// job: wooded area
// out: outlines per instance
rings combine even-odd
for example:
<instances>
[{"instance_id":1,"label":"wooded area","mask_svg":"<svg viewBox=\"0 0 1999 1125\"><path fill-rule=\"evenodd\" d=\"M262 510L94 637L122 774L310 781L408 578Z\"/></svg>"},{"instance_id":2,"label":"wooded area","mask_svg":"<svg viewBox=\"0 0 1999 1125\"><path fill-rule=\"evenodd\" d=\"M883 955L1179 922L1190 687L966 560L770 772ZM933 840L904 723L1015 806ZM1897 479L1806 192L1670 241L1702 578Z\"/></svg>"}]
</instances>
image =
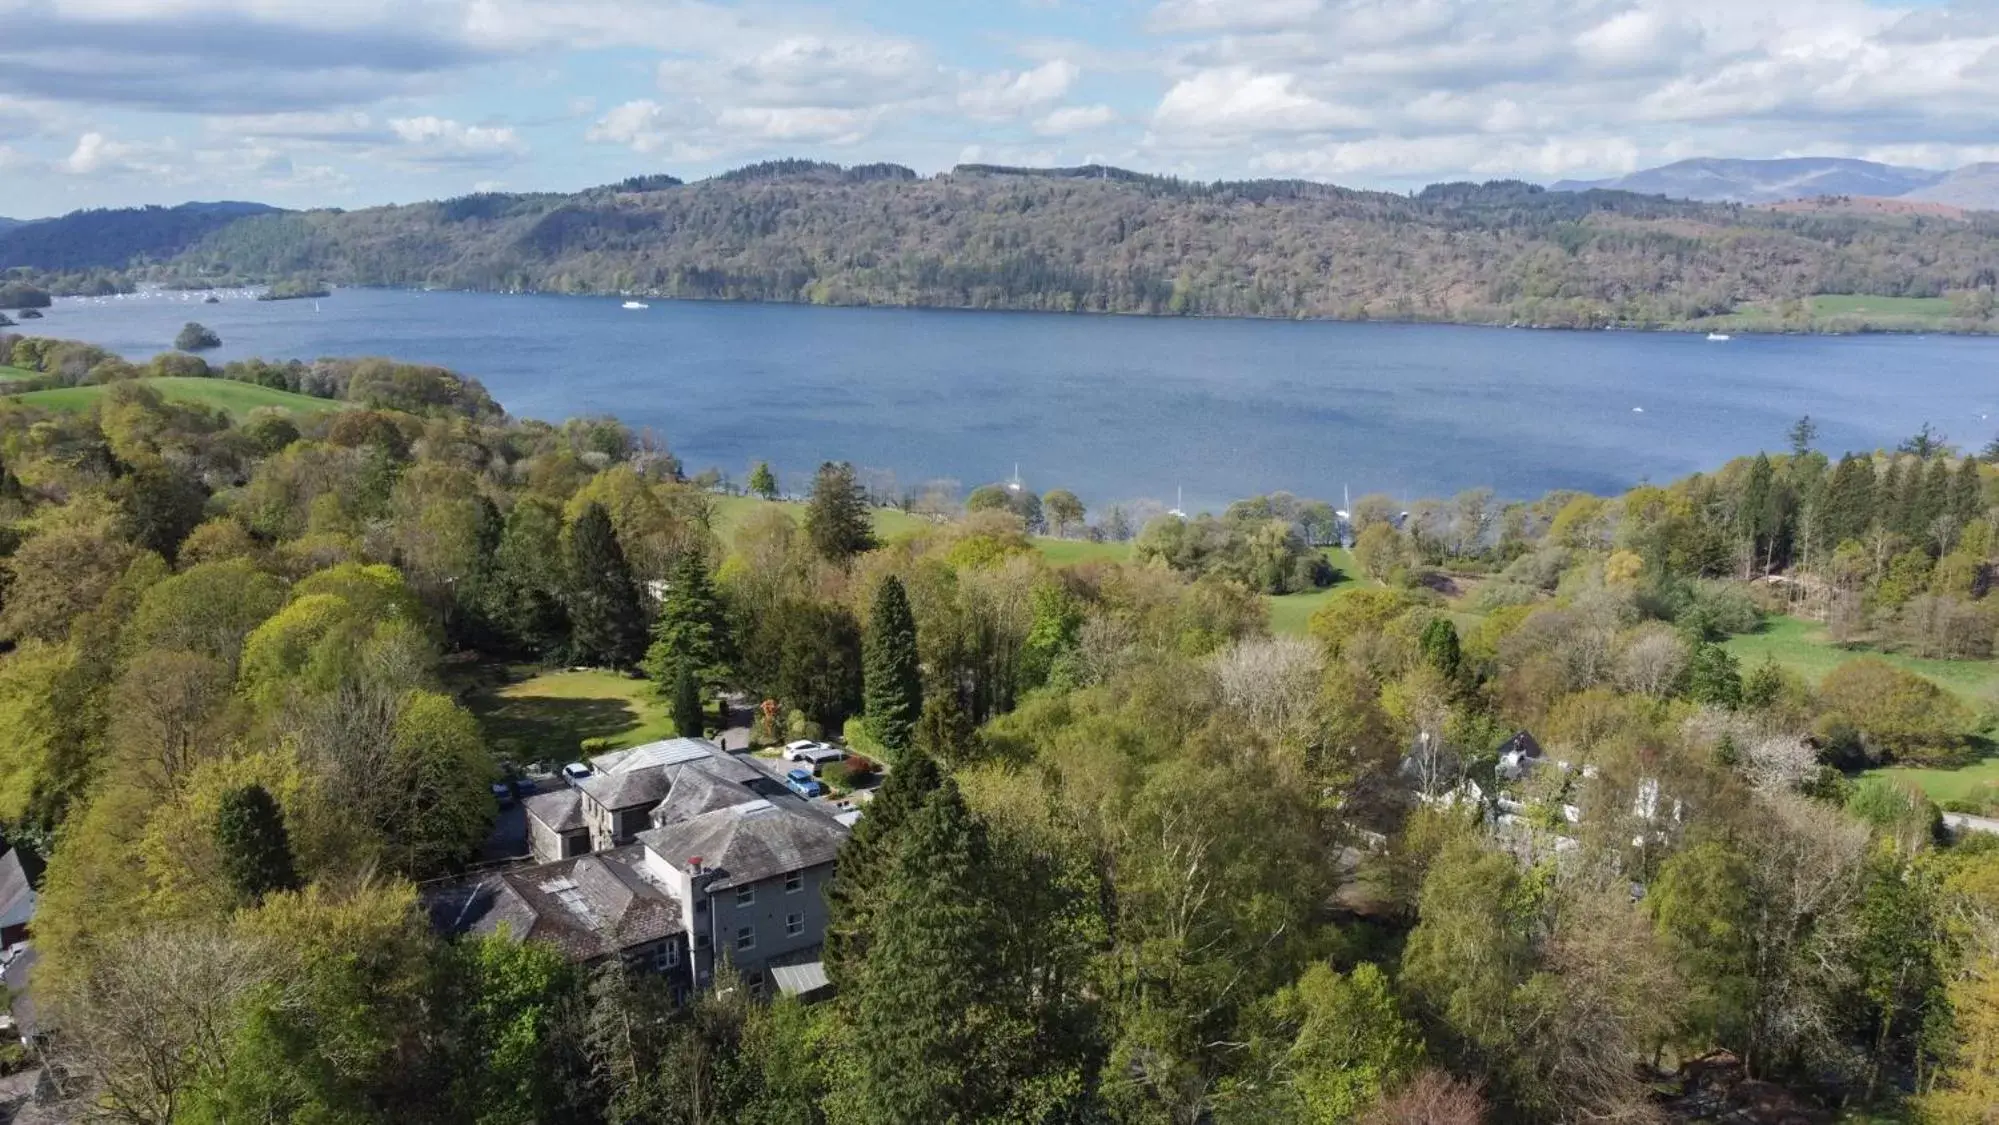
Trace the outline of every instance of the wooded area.
<instances>
[{"instance_id":1,"label":"wooded area","mask_svg":"<svg viewBox=\"0 0 1999 1125\"><path fill-rule=\"evenodd\" d=\"M1852 644L1970 658L1992 655L1995 469L1925 429L1901 449L1827 458L1806 420L1783 449L1627 495L1355 503L1350 528L1364 579L1326 600L1306 638L1272 638L1264 594L1318 583L1325 506L1280 495L1142 529L1132 558L1051 565L1013 500L879 536L852 468L823 465L803 515L761 499L727 531L672 453L611 420L510 420L472 378L380 359L210 367L183 353L136 366L83 345L0 336L0 361L56 383L109 387L85 412L0 404L0 831L48 863L32 935L40 1047L83 1112L128 1122L1482 1122L1684 1121L1733 1096L1944 1125L1978 1125L1999 1099L1999 837L1951 834L1923 794L1859 775L1876 763L1947 765L1987 755L1996 701L1967 702L1878 655L1853 654L1821 681L1735 660L1721 642L1782 611L1821 618ZM525 764L488 749L464 670L520 662L645 674L686 733L719 723L723 688L774 701L761 740L839 736L889 770L839 856L825 959L832 999L761 1001L728 978L680 1006L642 965L573 962L554 947L500 936L441 939L419 909L418 883L466 870L494 821L490 783ZM239 380L319 397L340 409L229 415L154 394L153 375ZM1083 499L1048 495L1036 518L1080 527Z\"/></svg>"}]
</instances>

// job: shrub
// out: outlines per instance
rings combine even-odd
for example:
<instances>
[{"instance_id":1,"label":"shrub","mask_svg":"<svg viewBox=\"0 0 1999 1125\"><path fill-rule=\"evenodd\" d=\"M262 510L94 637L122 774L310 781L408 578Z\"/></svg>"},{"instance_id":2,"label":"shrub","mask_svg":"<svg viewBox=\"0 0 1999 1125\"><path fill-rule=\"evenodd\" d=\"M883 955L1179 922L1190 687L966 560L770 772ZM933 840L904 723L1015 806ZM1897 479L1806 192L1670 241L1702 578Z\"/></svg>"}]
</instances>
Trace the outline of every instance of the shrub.
<instances>
[{"instance_id":1,"label":"shrub","mask_svg":"<svg viewBox=\"0 0 1999 1125\"><path fill-rule=\"evenodd\" d=\"M196 352L220 347L222 342L218 335L210 329L196 322L187 322L174 339L174 348L186 352Z\"/></svg>"},{"instance_id":2,"label":"shrub","mask_svg":"<svg viewBox=\"0 0 1999 1125\"><path fill-rule=\"evenodd\" d=\"M1934 683L1878 658L1867 657L1848 661L1829 674L1821 684L1821 705L1826 716L1843 718L1857 731L1871 758L1927 765L1953 765L1963 760L1971 715L1962 703Z\"/></svg>"}]
</instances>

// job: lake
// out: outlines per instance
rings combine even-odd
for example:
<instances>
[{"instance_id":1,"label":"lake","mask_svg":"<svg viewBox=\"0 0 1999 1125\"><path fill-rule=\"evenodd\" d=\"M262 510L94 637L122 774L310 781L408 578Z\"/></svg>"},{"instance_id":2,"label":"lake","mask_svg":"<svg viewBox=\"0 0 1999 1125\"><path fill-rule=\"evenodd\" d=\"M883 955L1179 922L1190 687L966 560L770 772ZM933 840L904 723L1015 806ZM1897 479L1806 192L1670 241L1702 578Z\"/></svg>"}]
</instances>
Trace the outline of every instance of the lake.
<instances>
[{"instance_id":1,"label":"lake","mask_svg":"<svg viewBox=\"0 0 1999 1125\"><path fill-rule=\"evenodd\" d=\"M1927 421L1964 444L1980 448L1999 431L1998 340L1947 337L1740 337L1724 344L1685 334L1551 332L1442 326L1177 319L669 302L624 311L618 299L352 289L318 301L257 302L238 295L214 306L168 294L120 300L61 300L29 332L90 341L139 359L166 348L184 321L201 320L225 340L211 360L376 355L439 364L479 378L513 415L551 419L606 413L657 432L693 471L717 466L741 482L756 459L769 459L791 489L827 458L892 472L905 487L936 477L972 485L1020 474L1034 488L1070 487L1091 506L1184 493L1189 510L1275 489L1337 500L1343 487L1415 499L1487 484L1509 498L1568 488L1606 493L1716 467L1735 455L1785 447L1784 431L1806 411L1819 421L1824 449L1890 446Z\"/></svg>"}]
</instances>

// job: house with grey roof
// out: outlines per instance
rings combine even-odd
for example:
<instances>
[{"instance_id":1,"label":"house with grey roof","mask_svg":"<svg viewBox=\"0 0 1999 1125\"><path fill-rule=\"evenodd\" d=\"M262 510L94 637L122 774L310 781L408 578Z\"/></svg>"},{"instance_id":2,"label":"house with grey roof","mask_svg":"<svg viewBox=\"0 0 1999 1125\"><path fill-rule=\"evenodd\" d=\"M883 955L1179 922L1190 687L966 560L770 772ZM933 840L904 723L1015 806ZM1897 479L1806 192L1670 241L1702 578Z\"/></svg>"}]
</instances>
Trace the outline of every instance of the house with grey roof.
<instances>
[{"instance_id":1,"label":"house with grey roof","mask_svg":"<svg viewBox=\"0 0 1999 1125\"><path fill-rule=\"evenodd\" d=\"M679 737L592 758L592 774L563 789L530 797L524 802L535 865L479 875L425 892L433 923L446 933L507 933L517 940L548 940L577 962L599 962L613 955L678 976L676 992L706 987L724 960L757 984L809 996L823 994L827 983L818 959L827 924L826 892L849 827L832 808L800 799L773 773L706 740Z\"/></svg>"}]
</instances>

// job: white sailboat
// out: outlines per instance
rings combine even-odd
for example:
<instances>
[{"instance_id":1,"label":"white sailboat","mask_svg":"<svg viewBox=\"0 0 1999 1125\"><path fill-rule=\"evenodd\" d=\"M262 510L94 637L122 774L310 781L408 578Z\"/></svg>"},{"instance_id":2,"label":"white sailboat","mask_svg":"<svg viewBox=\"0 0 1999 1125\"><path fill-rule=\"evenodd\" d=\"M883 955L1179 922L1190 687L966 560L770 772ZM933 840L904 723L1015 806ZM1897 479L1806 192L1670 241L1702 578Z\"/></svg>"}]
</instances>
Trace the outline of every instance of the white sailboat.
<instances>
[{"instance_id":1,"label":"white sailboat","mask_svg":"<svg viewBox=\"0 0 1999 1125\"><path fill-rule=\"evenodd\" d=\"M1730 335L1717 332L1710 332L1706 338L1709 342L1729 342L1732 338Z\"/></svg>"},{"instance_id":2,"label":"white sailboat","mask_svg":"<svg viewBox=\"0 0 1999 1125\"><path fill-rule=\"evenodd\" d=\"M642 310L650 308L648 304L634 300L628 300L623 303L621 307L626 310Z\"/></svg>"}]
</instances>

